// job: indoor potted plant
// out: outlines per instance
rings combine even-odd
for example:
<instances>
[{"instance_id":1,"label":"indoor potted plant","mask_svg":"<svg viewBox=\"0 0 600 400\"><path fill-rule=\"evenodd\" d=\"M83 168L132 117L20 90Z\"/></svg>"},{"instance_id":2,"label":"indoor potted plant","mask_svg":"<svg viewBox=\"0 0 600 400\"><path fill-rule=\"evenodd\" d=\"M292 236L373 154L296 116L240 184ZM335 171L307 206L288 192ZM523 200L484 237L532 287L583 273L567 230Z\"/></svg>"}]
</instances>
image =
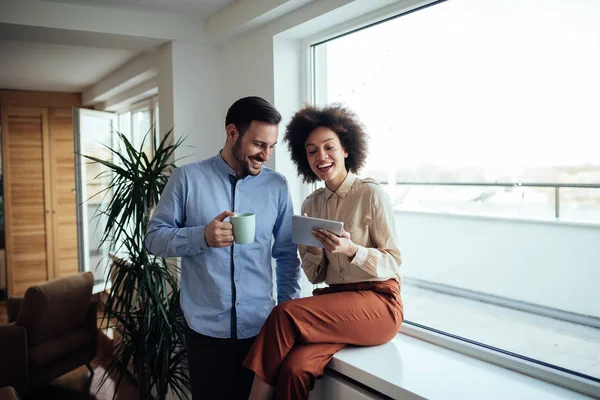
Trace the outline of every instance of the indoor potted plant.
<instances>
[{"instance_id":1,"label":"indoor potted plant","mask_svg":"<svg viewBox=\"0 0 600 400\"><path fill-rule=\"evenodd\" d=\"M130 369L138 382L140 399L146 399L156 396L163 400L169 388L175 396L187 398L190 386L187 370L184 342L184 321L179 302L179 274L178 267L148 253L144 245L144 237L151 211L156 204L168 180L169 173L175 168L173 158L175 149L181 145L182 139L172 143L172 129L154 148L153 156L149 157L143 152L143 142L139 149L134 147L125 135L117 133L117 146L107 147L114 160L108 161L89 156L84 157L107 168L104 174L110 174L111 182L102 192L103 201L98 213L106 220L100 244L107 243L111 254L108 261L109 277L111 288L104 305L103 326L108 326L116 331L112 357L102 383L111 375L117 375L117 387Z\"/></svg>"}]
</instances>

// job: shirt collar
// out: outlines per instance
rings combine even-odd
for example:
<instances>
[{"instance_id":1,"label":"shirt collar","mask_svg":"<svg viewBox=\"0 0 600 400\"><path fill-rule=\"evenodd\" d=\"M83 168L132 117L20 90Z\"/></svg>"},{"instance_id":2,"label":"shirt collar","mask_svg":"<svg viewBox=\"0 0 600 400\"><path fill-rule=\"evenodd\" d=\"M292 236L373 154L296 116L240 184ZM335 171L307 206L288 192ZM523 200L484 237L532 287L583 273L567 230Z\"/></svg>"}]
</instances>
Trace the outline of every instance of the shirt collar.
<instances>
[{"instance_id":1,"label":"shirt collar","mask_svg":"<svg viewBox=\"0 0 600 400\"><path fill-rule=\"evenodd\" d=\"M228 165L224 159L222 155L222 149L215 158L217 166L224 174L228 174L231 175L236 176L236 174L235 170Z\"/></svg>"},{"instance_id":2,"label":"shirt collar","mask_svg":"<svg viewBox=\"0 0 600 400\"><path fill-rule=\"evenodd\" d=\"M345 179L335 192L330 191L325 185L326 198L328 199L334 193L340 197L345 198L357 178L353 173L349 172L348 173Z\"/></svg>"},{"instance_id":3,"label":"shirt collar","mask_svg":"<svg viewBox=\"0 0 600 400\"><path fill-rule=\"evenodd\" d=\"M237 178L237 175L234 169L227 164L222 155L222 150L220 150L218 155L215 157L218 168L225 174L232 175ZM253 175L249 175L242 179L251 179L261 175L263 171L264 166L262 166L260 171L258 175L254 176Z\"/></svg>"}]
</instances>

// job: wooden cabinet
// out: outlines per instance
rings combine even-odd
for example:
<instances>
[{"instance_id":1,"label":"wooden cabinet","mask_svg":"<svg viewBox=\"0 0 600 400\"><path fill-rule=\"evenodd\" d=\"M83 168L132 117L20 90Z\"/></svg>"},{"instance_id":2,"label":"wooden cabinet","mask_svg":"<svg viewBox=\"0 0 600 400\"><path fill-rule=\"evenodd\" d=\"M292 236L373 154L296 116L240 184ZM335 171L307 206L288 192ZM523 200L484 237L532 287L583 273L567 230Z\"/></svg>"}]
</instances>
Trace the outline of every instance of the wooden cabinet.
<instances>
[{"instance_id":1,"label":"wooden cabinet","mask_svg":"<svg viewBox=\"0 0 600 400\"><path fill-rule=\"evenodd\" d=\"M76 94L0 91L2 130L2 153L5 218L7 279L9 296L22 295L29 286L54 278L78 272L76 204L75 197L74 139L72 116L72 107L80 104L80 95Z\"/></svg>"}]
</instances>

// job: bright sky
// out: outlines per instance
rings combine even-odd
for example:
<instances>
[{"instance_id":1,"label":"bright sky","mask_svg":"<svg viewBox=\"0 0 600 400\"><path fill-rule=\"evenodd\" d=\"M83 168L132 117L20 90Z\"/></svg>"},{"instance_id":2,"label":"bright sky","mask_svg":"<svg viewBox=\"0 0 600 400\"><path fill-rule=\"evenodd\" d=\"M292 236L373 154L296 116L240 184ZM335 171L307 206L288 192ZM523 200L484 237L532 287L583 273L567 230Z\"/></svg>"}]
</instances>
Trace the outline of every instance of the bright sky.
<instances>
[{"instance_id":1,"label":"bright sky","mask_svg":"<svg viewBox=\"0 0 600 400\"><path fill-rule=\"evenodd\" d=\"M367 126L371 136L369 168L388 169L393 165L412 167L423 165L504 167L600 164L600 0L451 0L327 43L327 98L329 102L340 101L351 107Z\"/></svg>"}]
</instances>

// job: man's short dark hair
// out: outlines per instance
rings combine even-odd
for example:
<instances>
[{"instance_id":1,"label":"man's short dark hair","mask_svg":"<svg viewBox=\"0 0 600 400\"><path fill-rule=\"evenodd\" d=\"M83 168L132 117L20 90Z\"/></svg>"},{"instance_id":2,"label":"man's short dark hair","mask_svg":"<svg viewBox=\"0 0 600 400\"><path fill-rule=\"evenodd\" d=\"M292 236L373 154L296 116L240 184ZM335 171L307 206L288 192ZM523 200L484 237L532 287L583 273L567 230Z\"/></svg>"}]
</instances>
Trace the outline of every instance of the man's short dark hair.
<instances>
[{"instance_id":1,"label":"man's short dark hair","mask_svg":"<svg viewBox=\"0 0 600 400\"><path fill-rule=\"evenodd\" d=\"M274 125L278 125L282 119L281 115L271 103L261 97L255 96L250 96L239 99L232 104L227 113L225 121L225 127L231 124L235 125L241 137L248 128L252 121L259 121Z\"/></svg>"}]
</instances>

